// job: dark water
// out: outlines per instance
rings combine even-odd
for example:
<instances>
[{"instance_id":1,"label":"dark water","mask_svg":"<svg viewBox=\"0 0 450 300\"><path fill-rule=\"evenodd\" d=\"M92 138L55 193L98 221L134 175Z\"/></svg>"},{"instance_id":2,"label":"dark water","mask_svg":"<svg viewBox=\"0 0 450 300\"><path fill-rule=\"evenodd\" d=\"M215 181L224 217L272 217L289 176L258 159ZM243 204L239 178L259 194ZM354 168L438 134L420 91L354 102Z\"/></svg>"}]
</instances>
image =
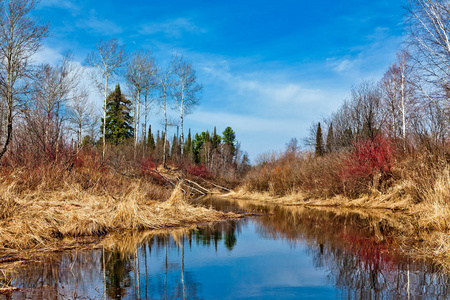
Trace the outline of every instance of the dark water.
<instances>
[{"instance_id":1,"label":"dark water","mask_svg":"<svg viewBox=\"0 0 450 300\"><path fill-rule=\"evenodd\" d=\"M412 260L395 251L398 246L393 238L388 220L352 213L345 214L295 207L276 207L254 205L241 201L208 200L205 204L227 211L248 211L267 214L238 221L231 221L158 233L138 233L120 238L112 246L92 251L66 252L45 263L31 264L6 280L21 290L1 299L210 299L450 299L448 274L441 272L439 267L430 263Z\"/></svg>"}]
</instances>

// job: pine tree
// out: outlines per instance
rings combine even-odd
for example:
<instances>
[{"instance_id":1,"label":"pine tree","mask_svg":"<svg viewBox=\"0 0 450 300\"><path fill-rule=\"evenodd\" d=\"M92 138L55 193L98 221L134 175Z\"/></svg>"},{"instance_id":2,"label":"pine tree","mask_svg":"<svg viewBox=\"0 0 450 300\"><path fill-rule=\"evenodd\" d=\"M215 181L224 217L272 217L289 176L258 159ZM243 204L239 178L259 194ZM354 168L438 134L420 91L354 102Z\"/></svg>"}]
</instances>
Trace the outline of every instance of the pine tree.
<instances>
[{"instance_id":1,"label":"pine tree","mask_svg":"<svg viewBox=\"0 0 450 300\"><path fill-rule=\"evenodd\" d=\"M316 157L323 156L325 151L324 149L323 138L322 134L321 125L319 121L316 135L316 139L315 152Z\"/></svg>"},{"instance_id":2,"label":"pine tree","mask_svg":"<svg viewBox=\"0 0 450 300\"><path fill-rule=\"evenodd\" d=\"M151 129L151 125L149 125L148 135L147 140L147 146L150 151L153 151L155 148L155 140L152 133Z\"/></svg>"},{"instance_id":3,"label":"pine tree","mask_svg":"<svg viewBox=\"0 0 450 300\"><path fill-rule=\"evenodd\" d=\"M221 138L218 134L217 136L216 127L214 127L214 131L211 139L212 146L215 150L217 148L221 141Z\"/></svg>"},{"instance_id":4,"label":"pine tree","mask_svg":"<svg viewBox=\"0 0 450 300\"><path fill-rule=\"evenodd\" d=\"M109 95L107 99L106 116L106 141L113 144L117 145L122 143L134 136L134 131L131 125L133 119L130 115L131 107L131 101L127 99L121 92L119 83L117 84L115 90ZM102 125L104 121L102 117Z\"/></svg>"},{"instance_id":5,"label":"pine tree","mask_svg":"<svg viewBox=\"0 0 450 300\"><path fill-rule=\"evenodd\" d=\"M235 149L236 151L235 144L236 135L235 133L232 129L231 127L227 127L222 134L223 134L223 143L230 146L232 154L234 155Z\"/></svg>"},{"instance_id":6,"label":"pine tree","mask_svg":"<svg viewBox=\"0 0 450 300\"><path fill-rule=\"evenodd\" d=\"M173 137L172 144L171 153L172 161L177 160L178 160L180 153L179 139L177 137L175 133Z\"/></svg>"},{"instance_id":7,"label":"pine tree","mask_svg":"<svg viewBox=\"0 0 450 300\"><path fill-rule=\"evenodd\" d=\"M192 152L192 142L191 133L191 129L189 129L188 136L186 142L184 144L184 149L183 153L184 157L189 158L191 156Z\"/></svg>"},{"instance_id":8,"label":"pine tree","mask_svg":"<svg viewBox=\"0 0 450 300\"><path fill-rule=\"evenodd\" d=\"M334 137L333 126L331 122L330 124L327 135L326 145L326 149L327 153L330 153L334 151Z\"/></svg>"}]
</instances>

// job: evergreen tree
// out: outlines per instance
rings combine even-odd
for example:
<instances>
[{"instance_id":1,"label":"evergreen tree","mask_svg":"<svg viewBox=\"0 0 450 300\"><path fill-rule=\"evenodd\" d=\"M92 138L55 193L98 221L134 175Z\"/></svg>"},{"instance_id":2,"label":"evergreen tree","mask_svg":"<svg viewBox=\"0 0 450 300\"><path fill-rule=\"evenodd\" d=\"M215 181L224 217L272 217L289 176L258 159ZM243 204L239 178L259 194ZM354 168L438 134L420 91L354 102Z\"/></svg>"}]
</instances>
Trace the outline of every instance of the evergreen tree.
<instances>
[{"instance_id":1,"label":"evergreen tree","mask_svg":"<svg viewBox=\"0 0 450 300\"><path fill-rule=\"evenodd\" d=\"M184 148L183 155L188 158L189 158L192 153L192 142L191 133L191 129L189 129L188 136L186 142L184 144Z\"/></svg>"},{"instance_id":2,"label":"evergreen tree","mask_svg":"<svg viewBox=\"0 0 450 300\"><path fill-rule=\"evenodd\" d=\"M207 130L206 132L202 132L202 137L204 142L209 142L211 141L211 137L209 131Z\"/></svg>"},{"instance_id":3,"label":"evergreen tree","mask_svg":"<svg viewBox=\"0 0 450 300\"><path fill-rule=\"evenodd\" d=\"M212 146L215 150L217 148L221 141L221 138L218 134L217 136L216 127L214 127L214 131L211 139Z\"/></svg>"},{"instance_id":4,"label":"evergreen tree","mask_svg":"<svg viewBox=\"0 0 450 300\"><path fill-rule=\"evenodd\" d=\"M319 121L318 126L316 136L315 153L316 157L323 156L325 152L324 148L322 132L321 127L321 125Z\"/></svg>"},{"instance_id":5,"label":"evergreen tree","mask_svg":"<svg viewBox=\"0 0 450 300\"><path fill-rule=\"evenodd\" d=\"M232 129L231 127L227 127L222 134L223 136L222 141L223 139L223 143L230 146L233 154L234 156L235 149L236 151L235 144L236 135L235 133Z\"/></svg>"},{"instance_id":6,"label":"evergreen tree","mask_svg":"<svg viewBox=\"0 0 450 300\"><path fill-rule=\"evenodd\" d=\"M327 135L326 145L326 149L327 153L330 153L334 151L334 140L333 125L331 122L330 124Z\"/></svg>"},{"instance_id":7,"label":"evergreen tree","mask_svg":"<svg viewBox=\"0 0 450 300\"><path fill-rule=\"evenodd\" d=\"M113 144L117 145L123 142L132 137L133 137L134 133L133 127L131 125L133 119L130 115L131 107L131 101L127 99L121 92L119 84L117 84L114 92L113 92L108 96L106 104L106 141ZM104 121L102 117L102 125Z\"/></svg>"},{"instance_id":8,"label":"evergreen tree","mask_svg":"<svg viewBox=\"0 0 450 300\"><path fill-rule=\"evenodd\" d=\"M175 133L172 141L172 145L171 152L172 160L177 160L179 157L180 151L179 140L176 136L176 134Z\"/></svg>"},{"instance_id":9,"label":"evergreen tree","mask_svg":"<svg viewBox=\"0 0 450 300\"><path fill-rule=\"evenodd\" d=\"M149 125L148 135L147 140L147 146L150 151L153 151L155 148L155 140L152 133L151 129L151 125Z\"/></svg>"},{"instance_id":10,"label":"evergreen tree","mask_svg":"<svg viewBox=\"0 0 450 300\"><path fill-rule=\"evenodd\" d=\"M206 132L202 132L202 133L200 136L197 132L193 141L193 160L196 164L200 163L200 151L204 143L205 133Z\"/></svg>"},{"instance_id":11,"label":"evergreen tree","mask_svg":"<svg viewBox=\"0 0 450 300\"><path fill-rule=\"evenodd\" d=\"M159 129L157 132L156 143L156 145L159 145L161 141Z\"/></svg>"}]
</instances>

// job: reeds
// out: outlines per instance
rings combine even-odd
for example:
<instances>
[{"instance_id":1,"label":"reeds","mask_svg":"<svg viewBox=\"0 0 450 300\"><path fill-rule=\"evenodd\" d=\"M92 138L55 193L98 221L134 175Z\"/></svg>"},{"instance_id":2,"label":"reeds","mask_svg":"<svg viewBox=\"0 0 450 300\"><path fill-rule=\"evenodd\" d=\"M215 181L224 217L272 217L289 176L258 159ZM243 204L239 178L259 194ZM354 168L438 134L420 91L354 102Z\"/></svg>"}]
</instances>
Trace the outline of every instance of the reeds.
<instances>
[{"instance_id":1,"label":"reeds","mask_svg":"<svg viewBox=\"0 0 450 300\"><path fill-rule=\"evenodd\" d=\"M4 252L37 249L57 250L75 242L72 238L87 237L100 237L112 232L180 227L199 222L209 222L238 217L234 214L227 214L189 204L181 190L153 183L151 179L143 177L130 177L110 172L93 170L59 171L50 166L41 170L15 170L9 173L4 170L0 183L0 251ZM32 172L41 172L45 175L26 179Z\"/></svg>"}]
</instances>

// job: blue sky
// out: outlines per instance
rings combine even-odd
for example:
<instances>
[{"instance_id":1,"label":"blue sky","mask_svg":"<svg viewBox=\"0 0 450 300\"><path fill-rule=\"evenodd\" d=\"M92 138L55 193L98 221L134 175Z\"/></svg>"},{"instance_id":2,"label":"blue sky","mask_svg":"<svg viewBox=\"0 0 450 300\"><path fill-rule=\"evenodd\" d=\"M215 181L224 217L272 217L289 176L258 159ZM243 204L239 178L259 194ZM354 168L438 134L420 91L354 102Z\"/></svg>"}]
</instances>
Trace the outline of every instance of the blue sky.
<instances>
[{"instance_id":1,"label":"blue sky","mask_svg":"<svg viewBox=\"0 0 450 300\"><path fill-rule=\"evenodd\" d=\"M44 50L37 56L37 61L56 62L64 52L71 51L77 61L82 62L88 53L93 50L100 39L117 38L130 52L139 49L152 50L157 61L164 66L174 53L180 54L193 63L198 73L199 80L204 86L200 106L186 118L185 127L197 132L216 127L221 133L228 125L234 129L243 149L249 153L252 161L259 153L282 150L293 136L300 140L307 135L310 124L333 112L347 96L351 86L363 80L378 80L394 60L405 34L403 28L406 0L386 1L328 0L234 1L191 0L135 1L42 0L35 12L42 20L51 24L52 36L45 40ZM154 109L151 117L154 130L162 130L158 109ZM92 94L91 98L101 106L100 95Z\"/></svg>"}]
</instances>

